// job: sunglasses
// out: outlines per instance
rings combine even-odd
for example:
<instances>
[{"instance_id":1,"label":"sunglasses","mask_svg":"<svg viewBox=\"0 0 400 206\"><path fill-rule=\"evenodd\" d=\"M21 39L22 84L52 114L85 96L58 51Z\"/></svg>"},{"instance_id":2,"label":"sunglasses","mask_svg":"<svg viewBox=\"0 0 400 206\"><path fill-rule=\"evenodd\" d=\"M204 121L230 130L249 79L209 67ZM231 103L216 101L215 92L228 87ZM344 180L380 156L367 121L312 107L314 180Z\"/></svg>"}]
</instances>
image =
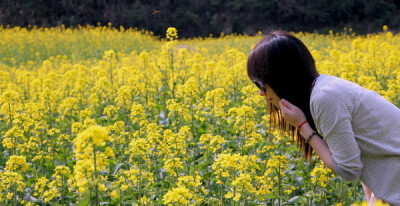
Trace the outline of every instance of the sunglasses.
<instances>
[{"instance_id":1,"label":"sunglasses","mask_svg":"<svg viewBox=\"0 0 400 206\"><path fill-rule=\"evenodd\" d=\"M259 89L264 92L266 92L266 89L261 82L257 80L253 80L253 81L258 88Z\"/></svg>"}]
</instances>

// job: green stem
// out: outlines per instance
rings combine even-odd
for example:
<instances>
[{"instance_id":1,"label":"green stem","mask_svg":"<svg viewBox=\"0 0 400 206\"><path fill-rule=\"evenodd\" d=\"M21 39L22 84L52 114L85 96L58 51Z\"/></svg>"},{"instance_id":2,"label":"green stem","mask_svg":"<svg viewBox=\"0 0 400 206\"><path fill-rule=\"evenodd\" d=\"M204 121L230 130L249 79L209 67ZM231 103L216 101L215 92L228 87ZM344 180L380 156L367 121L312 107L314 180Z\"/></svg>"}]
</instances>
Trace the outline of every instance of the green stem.
<instances>
[{"instance_id":1,"label":"green stem","mask_svg":"<svg viewBox=\"0 0 400 206\"><path fill-rule=\"evenodd\" d=\"M174 58L172 48L171 50L171 65L170 63L171 72L172 76L171 74L172 80L172 91L173 99L175 99L174 90L175 81L174 80L174 64L173 66L174 62Z\"/></svg>"},{"instance_id":2,"label":"green stem","mask_svg":"<svg viewBox=\"0 0 400 206\"><path fill-rule=\"evenodd\" d=\"M278 205L280 206L281 204L281 182L280 167L280 159L278 159Z\"/></svg>"},{"instance_id":3,"label":"green stem","mask_svg":"<svg viewBox=\"0 0 400 206\"><path fill-rule=\"evenodd\" d=\"M341 203L343 206L343 181L341 177L340 179L341 183L340 196Z\"/></svg>"},{"instance_id":4,"label":"green stem","mask_svg":"<svg viewBox=\"0 0 400 206\"><path fill-rule=\"evenodd\" d=\"M142 180L141 167L142 164L140 164L139 169L139 173L140 179L138 185L138 200L140 200L141 194L140 196L141 190L141 182Z\"/></svg>"},{"instance_id":5,"label":"green stem","mask_svg":"<svg viewBox=\"0 0 400 206\"><path fill-rule=\"evenodd\" d=\"M94 170L95 182L94 180L95 186L95 205L98 206L99 206L98 189L98 178L97 169L96 158L96 154L95 145L93 145L94 162Z\"/></svg>"},{"instance_id":6,"label":"green stem","mask_svg":"<svg viewBox=\"0 0 400 206\"><path fill-rule=\"evenodd\" d=\"M18 186L14 185L14 189L13 200L13 205L17 205L17 187Z\"/></svg>"},{"instance_id":7,"label":"green stem","mask_svg":"<svg viewBox=\"0 0 400 206\"><path fill-rule=\"evenodd\" d=\"M11 107L11 103L8 104L9 110L9 128L13 127L12 126L12 118Z\"/></svg>"},{"instance_id":8,"label":"green stem","mask_svg":"<svg viewBox=\"0 0 400 206\"><path fill-rule=\"evenodd\" d=\"M61 200L63 206L65 204L64 195L65 197L64 190L64 177L62 174L62 180L61 178L62 182L61 185L62 183L61 190L61 194L62 202Z\"/></svg>"}]
</instances>

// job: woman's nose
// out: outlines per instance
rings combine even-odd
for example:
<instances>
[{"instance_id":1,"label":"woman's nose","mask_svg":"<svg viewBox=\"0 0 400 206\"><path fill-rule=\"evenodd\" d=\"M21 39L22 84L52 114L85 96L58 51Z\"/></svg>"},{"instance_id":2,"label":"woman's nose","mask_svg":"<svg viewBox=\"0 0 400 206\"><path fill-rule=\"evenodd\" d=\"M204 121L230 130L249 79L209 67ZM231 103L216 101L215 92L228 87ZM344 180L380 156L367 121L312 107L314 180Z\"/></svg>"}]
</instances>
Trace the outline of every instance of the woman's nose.
<instances>
[{"instance_id":1,"label":"woman's nose","mask_svg":"<svg viewBox=\"0 0 400 206\"><path fill-rule=\"evenodd\" d=\"M264 92L261 90L259 90L259 95L261 96L265 96L266 95L265 92Z\"/></svg>"}]
</instances>

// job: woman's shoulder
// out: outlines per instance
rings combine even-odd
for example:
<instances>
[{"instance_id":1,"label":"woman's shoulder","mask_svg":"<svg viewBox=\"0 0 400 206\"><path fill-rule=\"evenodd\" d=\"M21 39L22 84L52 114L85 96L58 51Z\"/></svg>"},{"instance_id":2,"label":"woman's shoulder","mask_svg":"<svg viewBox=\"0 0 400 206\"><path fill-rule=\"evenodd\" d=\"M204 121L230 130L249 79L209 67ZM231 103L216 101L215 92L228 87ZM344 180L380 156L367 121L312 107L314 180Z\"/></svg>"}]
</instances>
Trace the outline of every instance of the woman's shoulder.
<instances>
[{"instance_id":1,"label":"woman's shoulder","mask_svg":"<svg viewBox=\"0 0 400 206\"><path fill-rule=\"evenodd\" d=\"M310 101L311 112L313 113L319 110L326 110L326 108L333 108L351 111L354 107L355 102L368 90L350 81L334 76L323 74L318 77L311 94Z\"/></svg>"},{"instance_id":2,"label":"woman's shoulder","mask_svg":"<svg viewBox=\"0 0 400 206\"><path fill-rule=\"evenodd\" d=\"M355 83L338 77L325 74L321 74L316 81L313 89L311 95L310 101L317 100L325 99L332 100L337 100L337 98L351 99L355 95L359 95L357 94L365 89Z\"/></svg>"},{"instance_id":3,"label":"woman's shoulder","mask_svg":"<svg viewBox=\"0 0 400 206\"><path fill-rule=\"evenodd\" d=\"M316 87L319 87L318 86L324 89L334 89L336 90L344 88L347 90L348 89L364 89L361 86L353 82L339 77L326 74L321 74L318 78L315 84Z\"/></svg>"}]
</instances>

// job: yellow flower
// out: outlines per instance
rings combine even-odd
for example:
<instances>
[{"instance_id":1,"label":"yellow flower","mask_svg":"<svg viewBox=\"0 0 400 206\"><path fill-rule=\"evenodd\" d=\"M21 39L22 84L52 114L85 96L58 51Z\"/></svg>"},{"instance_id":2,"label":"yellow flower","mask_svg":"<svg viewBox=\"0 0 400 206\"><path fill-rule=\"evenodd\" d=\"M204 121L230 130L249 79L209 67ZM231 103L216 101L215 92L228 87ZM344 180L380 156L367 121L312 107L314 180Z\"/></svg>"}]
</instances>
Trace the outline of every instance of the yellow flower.
<instances>
[{"instance_id":1,"label":"yellow flower","mask_svg":"<svg viewBox=\"0 0 400 206\"><path fill-rule=\"evenodd\" d=\"M112 120L110 119L114 119L113 118L117 112L117 108L113 105L111 105L106 107L105 107L103 111L103 114L106 115L106 118Z\"/></svg>"},{"instance_id":2,"label":"yellow flower","mask_svg":"<svg viewBox=\"0 0 400 206\"><path fill-rule=\"evenodd\" d=\"M104 184L99 183L98 186L99 191L103 191L102 192L106 191L107 188L106 187Z\"/></svg>"},{"instance_id":3,"label":"yellow flower","mask_svg":"<svg viewBox=\"0 0 400 206\"><path fill-rule=\"evenodd\" d=\"M223 171L225 172L222 172L221 176L224 177L228 177L229 176L229 172L227 171Z\"/></svg>"},{"instance_id":4,"label":"yellow flower","mask_svg":"<svg viewBox=\"0 0 400 206\"><path fill-rule=\"evenodd\" d=\"M8 192L6 196L7 199L11 200L13 197L13 193L9 192Z\"/></svg>"},{"instance_id":5,"label":"yellow flower","mask_svg":"<svg viewBox=\"0 0 400 206\"><path fill-rule=\"evenodd\" d=\"M229 191L227 194L226 193L224 197L227 198L233 198L234 197L233 193Z\"/></svg>"},{"instance_id":6,"label":"yellow flower","mask_svg":"<svg viewBox=\"0 0 400 206\"><path fill-rule=\"evenodd\" d=\"M108 50L104 52L103 59L111 61L111 60L115 60L116 59L116 55L117 55L114 50Z\"/></svg>"},{"instance_id":7,"label":"yellow flower","mask_svg":"<svg viewBox=\"0 0 400 206\"><path fill-rule=\"evenodd\" d=\"M191 176L182 176L178 178L178 184L177 182L178 187L185 187L191 189L195 189L203 184L199 181L201 181L201 177L197 175L195 177Z\"/></svg>"},{"instance_id":8,"label":"yellow flower","mask_svg":"<svg viewBox=\"0 0 400 206\"><path fill-rule=\"evenodd\" d=\"M45 189L49 181L47 178L43 177L42 177L38 179L35 185L35 190L40 193L44 193L43 192Z\"/></svg>"},{"instance_id":9,"label":"yellow flower","mask_svg":"<svg viewBox=\"0 0 400 206\"><path fill-rule=\"evenodd\" d=\"M241 193L236 193L236 194L233 199L235 201L239 201L241 197Z\"/></svg>"},{"instance_id":10,"label":"yellow flower","mask_svg":"<svg viewBox=\"0 0 400 206\"><path fill-rule=\"evenodd\" d=\"M182 97L185 103L187 103L191 104L199 98L200 90L200 88L195 78L194 77L190 77L183 85L179 85L179 86L176 93L177 97Z\"/></svg>"},{"instance_id":11,"label":"yellow flower","mask_svg":"<svg viewBox=\"0 0 400 206\"><path fill-rule=\"evenodd\" d=\"M20 96L18 92L13 90L7 90L3 92L0 97L0 103L9 104L16 103L18 101L19 97Z\"/></svg>"},{"instance_id":12,"label":"yellow flower","mask_svg":"<svg viewBox=\"0 0 400 206\"><path fill-rule=\"evenodd\" d=\"M218 135L212 136L214 135L208 134L202 134L200 137L200 144L204 144L205 145L200 148L210 149L208 148L212 149L213 152L217 152L221 147L222 144L226 143L226 141L222 136Z\"/></svg>"},{"instance_id":13,"label":"yellow flower","mask_svg":"<svg viewBox=\"0 0 400 206\"><path fill-rule=\"evenodd\" d=\"M114 157L114 153L112 148L110 147L106 147L105 151L105 155L108 157Z\"/></svg>"},{"instance_id":14,"label":"yellow flower","mask_svg":"<svg viewBox=\"0 0 400 206\"><path fill-rule=\"evenodd\" d=\"M184 187L178 187L170 190L163 196L163 202L164 204L175 203L181 204L188 205L194 196L189 189L188 189Z\"/></svg>"},{"instance_id":15,"label":"yellow flower","mask_svg":"<svg viewBox=\"0 0 400 206\"><path fill-rule=\"evenodd\" d=\"M132 101L132 89L128 86L123 86L118 89L117 96L115 99L116 105L121 108L124 108L129 106Z\"/></svg>"},{"instance_id":16,"label":"yellow flower","mask_svg":"<svg viewBox=\"0 0 400 206\"><path fill-rule=\"evenodd\" d=\"M139 104L133 104L131 108L131 119L133 123L137 124L139 123L146 118L146 114L143 105Z\"/></svg>"},{"instance_id":17,"label":"yellow flower","mask_svg":"<svg viewBox=\"0 0 400 206\"><path fill-rule=\"evenodd\" d=\"M22 175L16 172L12 172L6 171L4 173L0 172L0 191L2 188L6 188L15 187L16 189L16 191L22 192L25 185L24 181L23 183L23 179Z\"/></svg>"},{"instance_id":18,"label":"yellow flower","mask_svg":"<svg viewBox=\"0 0 400 206\"><path fill-rule=\"evenodd\" d=\"M282 170L284 170L288 169L287 165L288 165L287 157L283 155L274 155L268 160L267 165L267 166L273 169L277 170L280 169L282 176L283 174Z\"/></svg>"},{"instance_id":19,"label":"yellow flower","mask_svg":"<svg viewBox=\"0 0 400 206\"><path fill-rule=\"evenodd\" d=\"M59 111L63 116L68 115L74 115L74 110L75 112L78 108L78 104L79 100L77 98L73 97L68 97L64 99L63 99L59 107Z\"/></svg>"},{"instance_id":20,"label":"yellow flower","mask_svg":"<svg viewBox=\"0 0 400 206\"><path fill-rule=\"evenodd\" d=\"M312 176L311 182L314 184L316 184L323 188L324 188L327 186L327 182L329 178L329 177L332 172L329 168L326 168L323 164L319 164L311 171L310 175Z\"/></svg>"},{"instance_id":21,"label":"yellow flower","mask_svg":"<svg viewBox=\"0 0 400 206\"><path fill-rule=\"evenodd\" d=\"M18 126L14 126L8 130L5 134L2 143L6 148L11 149L15 147L20 148L21 140L23 139L23 135L24 131L19 127Z\"/></svg>"},{"instance_id":22,"label":"yellow flower","mask_svg":"<svg viewBox=\"0 0 400 206\"><path fill-rule=\"evenodd\" d=\"M284 193L289 194L293 193L292 192L292 190L284 190Z\"/></svg>"},{"instance_id":23,"label":"yellow flower","mask_svg":"<svg viewBox=\"0 0 400 206\"><path fill-rule=\"evenodd\" d=\"M55 174L58 175L62 175L67 176L71 174L71 169L70 171L69 167L65 166L56 166L55 170Z\"/></svg>"},{"instance_id":24,"label":"yellow flower","mask_svg":"<svg viewBox=\"0 0 400 206\"><path fill-rule=\"evenodd\" d=\"M375 202L375 205L378 206L389 206L389 204L383 203L383 201L379 199Z\"/></svg>"},{"instance_id":25,"label":"yellow flower","mask_svg":"<svg viewBox=\"0 0 400 206\"><path fill-rule=\"evenodd\" d=\"M178 33L177 29L173 27L169 27L166 32L166 36L168 40L174 40L178 38L178 34L176 33Z\"/></svg>"},{"instance_id":26,"label":"yellow flower","mask_svg":"<svg viewBox=\"0 0 400 206\"><path fill-rule=\"evenodd\" d=\"M244 155L242 156L238 154L219 154L216 159L212 166L212 168L215 172L217 174L222 176L225 175L229 174L228 171L245 171L250 168L253 167L257 168L257 163L256 165L257 157L258 156L252 155Z\"/></svg>"},{"instance_id":27,"label":"yellow flower","mask_svg":"<svg viewBox=\"0 0 400 206\"><path fill-rule=\"evenodd\" d=\"M130 187L126 184L124 184L121 186L121 190L124 191L128 189Z\"/></svg>"},{"instance_id":28,"label":"yellow flower","mask_svg":"<svg viewBox=\"0 0 400 206\"><path fill-rule=\"evenodd\" d=\"M54 199L56 197L60 195L61 194L59 194L57 189L53 187L49 188L49 190L46 190L43 194L43 202L47 203Z\"/></svg>"},{"instance_id":29,"label":"yellow flower","mask_svg":"<svg viewBox=\"0 0 400 206\"><path fill-rule=\"evenodd\" d=\"M6 163L5 171L13 171L17 172L19 171L24 172L28 169L28 165L26 161L26 157L24 156L20 156L12 155Z\"/></svg>"},{"instance_id":30,"label":"yellow flower","mask_svg":"<svg viewBox=\"0 0 400 206\"><path fill-rule=\"evenodd\" d=\"M151 199L150 199L145 196L144 196L139 199L141 200L139 200L142 205L149 205L151 203Z\"/></svg>"},{"instance_id":31,"label":"yellow flower","mask_svg":"<svg viewBox=\"0 0 400 206\"><path fill-rule=\"evenodd\" d=\"M218 88L213 90L209 91L205 94L204 103L203 103L207 110L208 111L210 112L212 116L219 117L226 117L226 112L224 107L229 103L226 97L227 94L224 88Z\"/></svg>"},{"instance_id":32,"label":"yellow flower","mask_svg":"<svg viewBox=\"0 0 400 206\"><path fill-rule=\"evenodd\" d=\"M164 167L167 171L168 172L172 174L170 175L177 175L176 170L185 168L183 166L182 160L181 162L180 158L173 158L171 159L167 159L164 163Z\"/></svg>"},{"instance_id":33,"label":"yellow flower","mask_svg":"<svg viewBox=\"0 0 400 206\"><path fill-rule=\"evenodd\" d=\"M105 128L98 126L91 126L88 128L80 133L74 141L76 148L77 153L83 152L88 145L103 146L106 144L106 141L112 141L112 139L108 136L108 132Z\"/></svg>"},{"instance_id":34,"label":"yellow flower","mask_svg":"<svg viewBox=\"0 0 400 206\"><path fill-rule=\"evenodd\" d=\"M117 190L113 190L109 195L111 195L109 196L115 199L119 198L119 194Z\"/></svg>"}]
</instances>

